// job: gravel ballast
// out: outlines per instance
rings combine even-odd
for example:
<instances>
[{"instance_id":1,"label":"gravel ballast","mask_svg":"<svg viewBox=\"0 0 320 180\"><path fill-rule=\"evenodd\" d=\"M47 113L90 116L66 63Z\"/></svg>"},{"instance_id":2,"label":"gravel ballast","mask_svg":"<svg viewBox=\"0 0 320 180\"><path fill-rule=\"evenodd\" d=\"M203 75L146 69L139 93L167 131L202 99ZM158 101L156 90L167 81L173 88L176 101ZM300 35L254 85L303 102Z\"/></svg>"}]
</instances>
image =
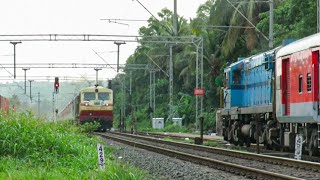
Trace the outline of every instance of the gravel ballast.
<instances>
[{"instance_id":1,"label":"gravel ballast","mask_svg":"<svg viewBox=\"0 0 320 180\"><path fill-rule=\"evenodd\" d=\"M320 173L309 170L291 167L263 162L251 160L247 160L247 159L229 156L214 153L210 153L198 150L183 147L179 147L175 145L170 145L164 144L154 141L138 139L134 137L127 137L125 138L130 139L140 143L145 144L151 145L164 148L169 148L169 149L178 151L182 152L199 156L206 157L222 161L249 167L255 168L272 172L291 176L298 177L304 179L320 179Z\"/></svg>"},{"instance_id":2,"label":"gravel ballast","mask_svg":"<svg viewBox=\"0 0 320 180\"><path fill-rule=\"evenodd\" d=\"M117 147L117 149L114 153L116 160L123 163L127 163L143 170L150 174L154 179L184 179L182 180L189 179L214 180L226 179L230 180L247 179L244 177L235 175L222 171L195 164L166 156L145 150L126 145L116 142L110 140L106 140L109 145ZM145 179L151 179L149 177Z\"/></svg>"}]
</instances>

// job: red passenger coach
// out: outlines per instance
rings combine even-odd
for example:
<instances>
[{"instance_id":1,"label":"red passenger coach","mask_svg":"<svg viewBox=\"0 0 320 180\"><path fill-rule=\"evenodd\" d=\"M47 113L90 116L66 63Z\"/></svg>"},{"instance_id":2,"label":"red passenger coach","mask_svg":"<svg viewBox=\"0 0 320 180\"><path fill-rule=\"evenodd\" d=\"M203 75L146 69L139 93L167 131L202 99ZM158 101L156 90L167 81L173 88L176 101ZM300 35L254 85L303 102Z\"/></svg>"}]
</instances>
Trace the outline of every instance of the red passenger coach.
<instances>
[{"instance_id":1,"label":"red passenger coach","mask_svg":"<svg viewBox=\"0 0 320 180\"><path fill-rule=\"evenodd\" d=\"M0 107L1 111L8 112L9 108L9 100L6 98L0 95Z\"/></svg>"},{"instance_id":2,"label":"red passenger coach","mask_svg":"<svg viewBox=\"0 0 320 180\"><path fill-rule=\"evenodd\" d=\"M281 123L281 127L280 131L283 132L283 137L280 138L281 144L287 145L292 147L293 149L295 134L303 134L306 141L306 148L311 154L319 145L318 139L319 135L317 130L320 129L319 104L319 61L320 39L320 34L315 34L285 46L279 50L276 56L276 113L278 121Z\"/></svg>"}]
</instances>

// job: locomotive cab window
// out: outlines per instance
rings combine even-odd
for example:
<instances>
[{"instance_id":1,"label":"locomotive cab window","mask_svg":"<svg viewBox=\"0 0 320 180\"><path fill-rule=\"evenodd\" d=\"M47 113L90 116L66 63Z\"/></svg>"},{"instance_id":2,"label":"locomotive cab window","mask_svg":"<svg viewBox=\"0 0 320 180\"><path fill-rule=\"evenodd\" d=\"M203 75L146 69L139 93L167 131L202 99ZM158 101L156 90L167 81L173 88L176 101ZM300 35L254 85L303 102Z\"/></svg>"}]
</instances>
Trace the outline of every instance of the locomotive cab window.
<instances>
[{"instance_id":1,"label":"locomotive cab window","mask_svg":"<svg viewBox=\"0 0 320 180\"><path fill-rule=\"evenodd\" d=\"M109 93L105 92L101 92L99 93L98 94L98 99L101 100L109 100Z\"/></svg>"},{"instance_id":2,"label":"locomotive cab window","mask_svg":"<svg viewBox=\"0 0 320 180\"><path fill-rule=\"evenodd\" d=\"M232 79L233 83L231 84L236 85L240 85L241 81L241 71L239 70L234 70L232 73Z\"/></svg>"},{"instance_id":3,"label":"locomotive cab window","mask_svg":"<svg viewBox=\"0 0 320 180\"><path fill-rule=\"evenodd\" d=\"M311 85L312 87L311 82L311 75L309 72L307 75L307 91L310 92L311 92L311 88L312 90Z\"/></svg>"},{"instance_id":4,"label":"locomotive cab window","mask_svg":"<svg viewBox=\"0 0 320 180\"><path fill-rule=\"evenodd\" d=\"M303 89L303 80L302 82L303 76L301 75L299 75L299 93L302 93Z\"/></svg>"},{"instance_id":5,"label":"locomotive cab window","mask_svg":"<svg viewBox=\"0 0 320 180\"><path fill-rule=\"evenodd\" d=\"M95 97L95 92L85 92L84 95L84 100L88 100L88 101L97 99Z\"/></svg>"}]
</instances>

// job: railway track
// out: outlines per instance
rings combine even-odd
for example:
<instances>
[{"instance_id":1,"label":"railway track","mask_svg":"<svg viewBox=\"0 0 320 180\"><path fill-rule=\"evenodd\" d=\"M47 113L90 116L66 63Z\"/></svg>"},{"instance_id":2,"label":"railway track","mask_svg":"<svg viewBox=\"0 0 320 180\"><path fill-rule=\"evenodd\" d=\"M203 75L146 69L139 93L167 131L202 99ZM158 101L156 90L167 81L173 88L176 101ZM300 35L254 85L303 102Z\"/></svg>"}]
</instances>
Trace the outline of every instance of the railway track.
<instances>
[{"instance_id":1,"label":"railway track","mask_svg":"<svg viewBox=\"0 0 320 180\"><path fill-rule=\"evenodd\" d=\"M226 149L234 149L242 151L246 151L254 153L257 152L256 149L256 144L252 144L250 147L242 146L228 145L224 143L222 142L224 141L218 140L208 139L204 138L204 142L214 142L212 141L218 142L219 146L220 147ZM184 140L182 139L188 138L192 140L194 140L194 137L189 137L176 135L168 134L153 133L147 132L149 133L143 132L138 132L134 133L143 136L149 136L157 138L170 138L180 140ZM294 153L288 152L284 152L273 150L264 149L262 144L260 148L260 153L264 154L268 154L274 156L278 156L288 158L294 159ZM302 160L307 161L320 163L320 157L311 156L307 155L302 155Z\"/></svg>"},{"instance_id":2,"label":"railway track","mask_svg":"<svg viewBox=\"0 0 320 180\"><path fill-rule=\"evenodd\" d=\"M165 141L153 138L149 138L127 134L111 133L104 134L100 133L98 135L117 141L121 141L122 143L156 152L181 159L183 160L190 161L200 164L230 172L239 175L245 176L250 178L276 179L299 179L299 177L292 176L261 169L245 166L240 164L236 164L231 162L227 162L207 157L200 156L193 153L189 153L183 152L182 147L185 148L192 149L192 151L201 151L198 149L204 146L193 145L182 143L178 143L167 141ZM172 146L178 147L176 150L159 145L155 144L151 145L146 141L150 141L153 143L169 144ZM309 161L308 164L310 164L306 167L311 169L311 171L316 173L320 172L319 166L311 166ZM304 165L295 165L295 163L287 164L287 165L294 169L296 167L302 168L306 168ZM139 138L141 140L146 142L136 142L135 138ZM259 161L261 160L254 159L254 161ZM237 151L236 153L242 153ZM244 154L250 154L249 152ZM280 163L277 161L274 163ZM283 161L282 164L286 164ZM211 147L207 149L212 149ZM203 149L200 150L203 152ZM270 164L274 164L269 162ZM227 153L230 154L230 152Z\"/></svg>"}]
</instances>

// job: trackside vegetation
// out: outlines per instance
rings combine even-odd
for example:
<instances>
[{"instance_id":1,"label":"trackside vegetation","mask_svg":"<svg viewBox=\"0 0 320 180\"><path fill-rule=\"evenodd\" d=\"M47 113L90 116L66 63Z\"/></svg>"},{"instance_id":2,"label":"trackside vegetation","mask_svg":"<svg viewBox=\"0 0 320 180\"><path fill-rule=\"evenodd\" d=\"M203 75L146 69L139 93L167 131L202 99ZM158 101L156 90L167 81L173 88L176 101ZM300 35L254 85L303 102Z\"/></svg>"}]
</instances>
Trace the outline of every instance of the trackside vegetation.
<instances>
[{"instance_id":1,"label":"trackside vegetation","mask_svg":"<svg viewBox=\"0 0 320 180\"><path fill-rule=\"evenodd\" d=\"M126 165L117 163L114 159L112 152L115 148L110 147L97 137L93 136L88 136L88 131L84 132L84 129L90 129L89 127L81 128L74 125L70 122L47 122L35 118L30 111L22 113L10 113L8 114L0 113L0 179L142 179L144 172L133 168ZM98 166L97 143L103 143L105 147L106 170L101 170Z\"/></svg>"}]
</instances>

